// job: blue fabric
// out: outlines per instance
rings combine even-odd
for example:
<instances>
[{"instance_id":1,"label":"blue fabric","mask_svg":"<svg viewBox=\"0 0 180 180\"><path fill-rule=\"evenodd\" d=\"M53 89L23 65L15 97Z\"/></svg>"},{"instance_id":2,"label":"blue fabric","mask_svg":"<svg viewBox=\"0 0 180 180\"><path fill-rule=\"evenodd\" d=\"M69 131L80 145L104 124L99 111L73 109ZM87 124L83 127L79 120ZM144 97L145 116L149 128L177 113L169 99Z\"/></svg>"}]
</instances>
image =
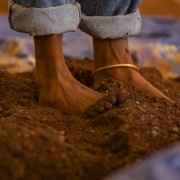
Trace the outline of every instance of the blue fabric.
<instances>
[{"instance_id":1,"label":"blue fabric","mask_svg":"<svg viewBox=\"0 0 180 180\"><path fill-rule=\"evenodd\" d=\"M126 170L122 171L120 170L106 178L103 180L179 180L180 178L180 145L176 145L168 149L153 155L149 157L145 160L144 161L133 166Z\"/></svg>"},{"instance_id":2,"label":"blue fabric","mask_svg":"<svg viewBox=\"0 0 180 180\"><path fill-rule=\"evenodd\" d=\"M74 4L77 2L79 2L81 4L82 10L83 13L88 16L106 16L123 15L134 12L137 8L141 1L142 0L76 0L78 1L72 0L12 0L16 3L20 5L22 5L26 7L45 8L59 6L61 5L71 3L69 4Z\"/></svg>"},{"instance_id":3,"label":"blue fabric","mask_svg":"<svg viewBox=\"0 0 180 180\"><path fill-rule=\"evenodd\" d=\"M82 10L83 13L88 16L107 16L124 15L129 13L133 13L137 8L141 1L142 0L79 0L77 1L81 4Z\"/></svg>"},{"instance_id":4,"label":"blue fabric","mask_svg":"<svg viewBox=\"0 0 180 180\"><path fill-rule=\"evenodd\" d=\"M75 0L12 0L16 3L20 5L22 5L26 7L44 8L53 7L59 6L61 5L70 3L71 4L75 4Z\"/></svg>"},{"instance_id":5,"label":"blue fabric","mask_svg":"<svg viewBox=\"0 0 180 180\"><path fill-rule=\"evenodd\" d=\"M160 60L164 61L169 68L173 74L180 76L180 19L169 17L162 17L160 16L156 17L143 17L142 20L142 30L140 34L136 37L133 37L131 43L137 44L131 48L133 52L138 52L138 55L136 57L137 61L143 66L147 67L149 63L149 65L155 67L160 68L162 67L158 64Z\"/></svg>"}]
</instances>

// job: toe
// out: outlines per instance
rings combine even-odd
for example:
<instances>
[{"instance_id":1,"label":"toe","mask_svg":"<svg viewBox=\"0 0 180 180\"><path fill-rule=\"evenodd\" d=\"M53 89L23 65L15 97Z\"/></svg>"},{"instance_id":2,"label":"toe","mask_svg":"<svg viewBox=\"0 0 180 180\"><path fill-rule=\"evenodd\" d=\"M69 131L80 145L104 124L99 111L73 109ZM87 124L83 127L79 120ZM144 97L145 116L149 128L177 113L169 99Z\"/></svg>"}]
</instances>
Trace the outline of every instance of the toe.
<instances>
[{"instance_id":1,"label":"toe","mask_svg":"<svg viewBox=\"0 0 180 180\"><path fill-rule=\"evenodd\" d=\"M109 97L109 101L113 106L117 101L116 95L110 95Z\"/></svg>"},{"instance_id":2,"label":"toe","mask_svg":"<svg viewBox=\"0 0 180 180\"><path fill-rule=\"evenodd\" d=\"M104 107L105 111L106 109L107 111L112 109L113 107L113 105L109 102L105 102Z\"/></svg>"},{"instance_id":3,"label":"toe","mask_svg":"<svg viewBox=\"0 0 180 180\"><path fill-rule=\"evenodd\" d=\"M94 104L92 105L86 110L85 115L86 116L89 118L95 117L98 116L98 115L115 108L117 108L126 101L129 96L129 94L128 90L124 89L122 89L115 95L110 95L103 98L98 101Z\"/></svg>"},{"instance_id":4,"label":"toe","mask_svg":"<svg viewBox=\"0 0 180 180\"><path fill-rule=\"evenodd\" d=\"M105 110L104 106L100 103L99 103L95 105L94 108L95 112L99 113L100 114L104 113L105 111Z\"/></svg>"},{"instance_id":5,"label":"toe","mask_svg":"<svg viewBox=\"0 0 180 180\"><path fill-rule=\"evenodd\" d=\"M121 91L120 89L116 95L117 101L116 101L118 105L122 104L123 103L128 99L129 95L129 91L125 89L121 89Z\"/></svg>"}]
</instances>

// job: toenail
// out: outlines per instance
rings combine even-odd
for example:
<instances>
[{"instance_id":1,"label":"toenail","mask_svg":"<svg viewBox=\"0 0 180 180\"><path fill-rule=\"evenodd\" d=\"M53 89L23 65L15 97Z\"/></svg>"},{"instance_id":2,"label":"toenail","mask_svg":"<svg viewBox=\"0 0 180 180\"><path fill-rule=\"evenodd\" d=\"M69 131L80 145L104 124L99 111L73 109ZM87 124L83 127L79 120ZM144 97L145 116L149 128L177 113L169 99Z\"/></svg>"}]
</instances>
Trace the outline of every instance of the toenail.
<instances>
[{"instance_id":1,"label":"toenail","mask_svg":"<svg viewBox=\"0 0 180 180\"><path fill-rule=\"evenodd\" d=\"M106 102L104 105L104 108L107 110L111 110L113 106L110 102Z\"/></svg>"},{"instance_id":2,"label":"toenail","mask_svg":"<svg viewBox=\"0 0 180 180\"><path fill-rule=\"evenodd\" d=\"M109 101L111 104L115 104L117 100L118 99L114 96L111 96Z\"/></svg>"},{"instance_id":3,"label":"toenail","mask_svg":"<svg viewBox=\"0 0 180 180\"><path fill-rule=\"evenodd\" d=\"M125 89L123 89L119 91L116 95L118 103L120 103L120 104L124 102L128 99L129 95L129 92Z\"/></svg>"},{"instance_id":4,"label":"toenail","mask_svg":"<svg viewBox=\"0 0 180 180\"><path fill-rule=\"evenodd\" d=\"M100 114L105 112L105 111L104 107L100 106L97 106L93 109L96 109L94 110Z\"/></svg>"}]
</instances>

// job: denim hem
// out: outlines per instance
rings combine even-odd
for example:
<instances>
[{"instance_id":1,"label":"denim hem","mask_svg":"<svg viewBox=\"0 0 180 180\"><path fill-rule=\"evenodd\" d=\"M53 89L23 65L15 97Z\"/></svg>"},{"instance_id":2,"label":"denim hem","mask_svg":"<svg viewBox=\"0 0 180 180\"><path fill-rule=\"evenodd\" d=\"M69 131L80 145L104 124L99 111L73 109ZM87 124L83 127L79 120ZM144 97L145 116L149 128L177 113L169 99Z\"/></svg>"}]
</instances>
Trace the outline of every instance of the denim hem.
<instances>
[{"instance_id":1,"label":"denim hem","mask_svg":"<svg viewBox=\"0 0 180 180\"><path fill-rule=\"evenodd\" d=\"M71 31L75 31L80 23L81 17L80 3L72 4L66 4L55 7L42 8L38 8L30 7L30 8L19 5L10 0L8 1L9 7L9 19L10 27L15 30L19 32L23 32L27 33L32 36L41 36L46 35L59 34Z\"/></svg>"},{"instance_id":2,"label":"denim hem","mask_svg":"<svg viewBox=\"0 0 180 180\"><path fill-rule=\"evenodd\" d=\"M138 9L133 13L125 15L109 16L87 16L83 14L82 13L81 21L79 27L81 30L94 37L104 39L113 39L122 38L139 34L141 30L141 17Z\"/></svg>"}]
</instances>

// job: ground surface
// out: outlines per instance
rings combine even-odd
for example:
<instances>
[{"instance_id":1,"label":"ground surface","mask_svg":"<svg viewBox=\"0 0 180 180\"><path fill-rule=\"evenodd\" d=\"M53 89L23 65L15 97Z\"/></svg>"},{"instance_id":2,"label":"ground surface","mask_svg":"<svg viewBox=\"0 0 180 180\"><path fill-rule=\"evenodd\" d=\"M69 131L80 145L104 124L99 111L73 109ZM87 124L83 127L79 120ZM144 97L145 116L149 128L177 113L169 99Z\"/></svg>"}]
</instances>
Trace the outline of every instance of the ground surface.
<instances>
[{"instance_id":1,"label":"ground surface","mask_svg":"<svg viewBox=\"0 0 180 180\"><path fill-rule=\"evenodd\" d=\"M34 80L33 74L23 74L11 75L0 71L0 138L0 180L24 179L29 180L43 179L52 180L60 179L65 180L85 180L98 180L103 178L118 168L125 168L154 152L162 149L180 141L180 103L179 99L180 95L180 84L178 80L163 80L157 69L142 69L141 74L154 85L176 101L176 105L172 105L163 99L151 98L145 93L134 90L129 91L130 95L126 102L120 107L98 116L94 118L90 118L83 116L74 116L68 112L41 106L37 103L38 93ZM92 82L90 77L93 67L92 62L86 61L75 61L73 60L67 63L71 71L77 79L87 85L91 85ZM102 83L99 89L102 92L113 93L119 89L124 88L119 81L110 79Z\"/></svg>"}]
</instances>

